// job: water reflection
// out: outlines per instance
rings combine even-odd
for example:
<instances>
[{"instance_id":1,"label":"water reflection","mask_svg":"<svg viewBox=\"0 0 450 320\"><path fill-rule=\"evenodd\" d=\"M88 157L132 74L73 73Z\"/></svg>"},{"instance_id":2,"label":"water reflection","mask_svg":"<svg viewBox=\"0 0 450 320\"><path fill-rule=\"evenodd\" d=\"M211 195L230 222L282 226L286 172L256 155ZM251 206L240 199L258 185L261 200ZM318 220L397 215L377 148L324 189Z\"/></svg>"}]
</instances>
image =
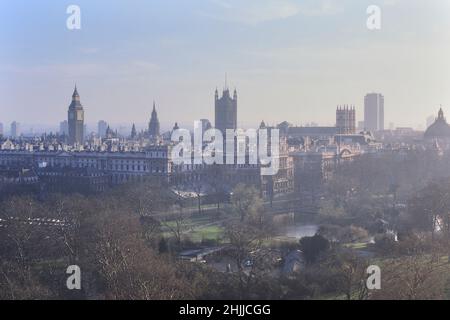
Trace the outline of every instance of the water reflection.
<instances>
[{"instance_id":1,"label":"water reflection","mask_svg":"<svg viewBox=\"0 0 450 320\"><path fill-rule=\"evenodd\" d=\"M301 224L297 225L285 226L284 235L288 237L300 239L304 237L310 237L314 236L317 232L319 228L319 226L314 224Z\"/></svg>"}]
</instances>

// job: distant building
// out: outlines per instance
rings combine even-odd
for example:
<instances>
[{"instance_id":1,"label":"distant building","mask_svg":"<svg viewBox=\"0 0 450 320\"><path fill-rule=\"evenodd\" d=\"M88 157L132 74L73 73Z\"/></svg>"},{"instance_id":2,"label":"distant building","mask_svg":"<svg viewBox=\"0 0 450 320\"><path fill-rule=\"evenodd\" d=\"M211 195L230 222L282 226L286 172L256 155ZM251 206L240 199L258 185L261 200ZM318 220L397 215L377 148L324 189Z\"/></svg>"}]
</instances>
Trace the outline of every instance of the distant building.
<instances>
[{"instance_id":1,"label":"distant building","mask_svg":"<svg viewBox=\"0 0 450 320\"><path fill-rule=\"evenodd\" d=\"M280 131L280 135L284 136L288 136L290 126L291 128L292 126L292 124L286 121L283 121L283 122L277 125L277 129L281 130Z\"/></svg>"},{"instance_id":2,"label":"distant building","mask_svg":"<svg viewBox=\"0 0 450 320\"><path fill-rule=\"evenodd\" d=\"M435 121L436 119L434 115L432 115L428 117L426 121L426 128L430 127Z\"/></svg>"},{"instance_id":3,"label":"distant building","mask_svg":"<svg viewBox=\"0 0 450 320\"><path fill-rule=\"evenodd\" d=\"M75 193L90 194L105 191L107 187L111 184L111 177L109 173L88 167L81 168L59 167L45 167L37 170L40 182L42 182L44 190L49 192L68 193Z\"/></svg>"},{"instance_id":4,"label":"distant building","mask_svg":"<svg viewBox=\"0 0 450 320\"><path fill-rule=\"evenodd\" d=\"M313 152L296 152L291 154L294 164L294 183L296 195L300 196L303 204L315 204L320 198L324 190L324 184L331 178L335 168L336 162L336 154L333 152L321 151Z\"/></svg>"},{"instance_id":5,"label":"distant building","mask_svg":"<svg viewBox=\"0 0 450 320\"><path fill-rule=\"evenodd\" d=\"M235 89L234 92L233 97L231 97L230 92L228 88L224 88L221 99L219 96L217 88L215 94L215 128L221 131L224 137L227 129L237 130L237 92Z\"/></svg>"},{"instance_id":6,"label":"distant building","mask_svg":"<svg viewBox=\"0 0 450 320\"><path fill-rule=\"evenodd\" d=\"M377 141L383 142L385 144L403 144L412 145L423 139L423 131L417 131L410 127L398 127L393 130L386 130L376 133L376 137Z\"/></svg>"},{"instance_id":7,"label":"distant building","mask_svg":"<svg viewBox=\"0 0 450 320\"><path fill-rule=\"evenodd\" d=\"M337 127L290 127L288 130L288 136L291 138L302 139L307 137L312 139L323 140L327 140L332 139L335 135L339 133Z\"/></svg>"},{"instance_id":8,"label":"distant building","mask_svg":"<svg viewBox=\"0 0 450 320\"><path fill-rule=\"evenodd\" d=\"M275 197L292 193L294 190L294 169L293 158L289 155L289 151L288 140L286 136L281 136L279 142L279 151L278 160L279 168L278 172L274 175L265 176L261 176L261 193L264 198L273 201ZM270 141L270 130L268 140ZM267 149L270 150L270 144ZM269 128L271 130L275 128Z\"/></svg>"},{"instance_id":9,"label":"distant building","mask_svg":"<svg viewBox=\"0 0 450 320\"><path fill-rule=\"evenodd\" d=\"M365 130L374 131L384 131L384 95L377 93L372 93L365 96L364 109L364 122Z\"/></svg>"},{"instance_id":10,"label":"distant building","mask_svg":"<svg viewBox=\"0 0 450 320\"><path fill-rule=\"evenodd\" d=\"M6 167L0 166L0 200L4 197L11 195L16 195L20 194L25 193L35 192L39 190L39 179L34 170L26 169L18 167Z\"/></svg>"},{"instance_id":11,"label":"distant building","mask_svg":"<svg viewBox=\"0 0 450 320\"><path fill-rule=\"evenodd\" d=\"M85 135L84 134L85 129L84 124L84 110L82 105L80 101L80 97L77 90L77 87L75 87L74 92L72 96L72 101L69 107L68 113L69 137L69 145L79 144L83 144Z\"/></svg>"},{"instance_id":12,"label":"distant building","mask_svg":"<svg viewBox=\"0 0 450 320\"><path fill-rule=\"evenodd\" d=\"M206 193L213 191L219 187L221 193L229 195L233 188L239 184L244 184L248 186L253 186L259 189L262 197L268 200L272 200L279 196L286 195L293 192L294 188L293 164L292 159L289 155L288 145L286 136L281 135L279 141L278 170L275 175L262 175L262 169L265 165L260 162L251 165L249 151L251 146L248 140L241 144L235 140L235 153L234 164L215 165L197 164L190 164L174 165L173 169L172 182L175 185L192 187L192 185L203 185ZM265 126L262 121L260 129L268 129L268 140L267 151L271 150L271 133L274 128ZM245 163L236 165L238 149L245 154ZM258 145L258 150L263 145Z\"/></svg>"},{"instance_id":13,"label":"distant building","mask_svg":"<svg viewBox=\"0 0 450 320\"><path fill-rule=\"evenodd\" d=\"M208 130L212 128L212 126L209 120L207 119L200 119L201 126L202 130L202 132L206 132Z\"/></svg>"},{"instance_id":14,"label":"distant building","mask_svg":"<svg viewBox=\"0 0 450 320\"><path fill-rule=\"evenodd\" d=\"M370 144L375 142L376 140L372 133L370 131L368 132L363 132L356 134L339 134L335 136L334 142L339 145L358 145L361 147L363 147Z\"/></svg>"},{"instance_id":15,"label":"distant building","mask_svg":"<svg viewBox=\"0 0 450 320\"><path fill-rule=\"evenodd\" d=\"M155 101L153 104L153 108L150 121L149 123L148 132L148 136L151 138L156 138L160 136L160 123L158 117L157 111L156 110L156 106Z\"/></svg>"},{"instance_id":16,"label":"distant building","mask_svg":"<svg viewBox=\"0 0 450 320\"><path fill-rule=\"evenodd\" d=\"M423 137L427 140L435 141L438 140L450 142L450 127L445 118L444 115L442 108L441 108L438 113L438 117L436 118L434 123L427 129Z\"/></svg>"},{"instance_id":17,"label":"distant building","mask_svg":"<svg viewBox=\"0 0 450 320\"><path fill-rule=\"evenodd\" d=\"M413 135L415 131L413 128L409 127L399 127L395 129L395 133L399 135L407 136L408 135Z\"/></svg>"},{"instance_id":18,"label":"distant building","mask_svg":"<svg viewBox=\"0 0 450 320\"><path fill-rule=\"evenodd\" d=\"M15 121L11 123L11 137L15 139L20 137L21 135L21 130L20 123L19 123Z\"/></svg>"},{"instance_id":19,"label":"distant building","mask_svg":"<svg viewBox=\"0 0 450 320\"><path fill-rule=\"evenodd\" d=\"M4 135L4 132L3 123L0 123L0 137Z\"/></svg>"},{"instance_id":20,"label":"distant building","mask_svg":"<svg viewBox=\"0 0 450 320\"><path fill-rule=\"evenodd\" d=\"M100 138L105 138L106 136L107 129L108 127L108 123L106 121L102 120L101 119L98 123L98 128L97 133Z\"/></svg>"},{"instance_id":21,"label":"distant building","mask_svg":"<svg viewBox=\"0 0 450 320\"><path fill-rule=\"evenodd\" d=\"M355 107L353 106L338 106L337 110L336 111L336 126L339 133L340 134L354 134L356 131L356 114Z\"/></svg>"},{"instance_id":22,"label":"distant building","mask_svg":"<svg viewBox=\"0 0 450 320\"><path fill-rule=\"evenodd\" d=\"M322 147L311 151L297 151L290 154L293 159L294 167L294 184L296 196L299 196L304 205L315 205L321 198L325 190L325 185L333 176L337 167L341 164L347 162L352 161L361 155L361 151L349 147L331 148Z\"/></svg>"},{"instance_id":23,"label":"distant building","mask_svg":"<svg viewBox=\"0 0 450 320\"><path fill-rule=\"evenodd\" d=\"M172 163L170 159L170 146L151 146L144 151L136 152L90 152L88 151L78 152L36 150L20 150L20 151L8 149L0 150L0 166L11 167L24 167L39 168L41 173L46 168L49 175L58 173L58 177L70 174L76 174L77 180L81 173L83 177L91 176L95 182L98 177L104 180L104 175L99 176L97 172L102 172L108 174L111 184L118 184L136 181L142 181L150 177L156 177L164 181L168 182L172 169ZM93 169L87 173L82 170L88 168ZM60 169L71 169L65 171L57 171Z\"/></svg>"},{"instance_id":24,"label":"distant building","mask_svg":"<svg viewBox=\"0 0 450 320\"><path fill-rule=\"evenodd\" d=\"M137 136L137 132L135 124L133 123L130 137L133 139L135 139Z\"/></svg>"},{"instance_id":25,"label":"distant building","mask_svg":"<svg viewBox=\"0 0 450 320\"><path fill-rule=\"evenodd\" d=\"M118 137L118 133L116 129L115 131L111 129L109 125L108 125L106 130L104 138L109 139L117 139Z\"/></svg>"},{"instance_id":26,"label":"distant building","mask_svg":"<svg viewBox=\"0 0 450 320\"><path fill-rule=\"evenodd\" d=\"M358 121L357 130L358 131L364 131L365 127L364 121Z\"/></svg>"},{"instance_id":27,"label":"distant building","mask_svg":"<svg viewBox=\"0 0 450 320\"><path fill-rule=\"evenodd\" d=\"M65 120L61 122L60 121L59 134L61 135L68 136L69 130L68 122L69 121Z\"/></svg>"}]
</instances>

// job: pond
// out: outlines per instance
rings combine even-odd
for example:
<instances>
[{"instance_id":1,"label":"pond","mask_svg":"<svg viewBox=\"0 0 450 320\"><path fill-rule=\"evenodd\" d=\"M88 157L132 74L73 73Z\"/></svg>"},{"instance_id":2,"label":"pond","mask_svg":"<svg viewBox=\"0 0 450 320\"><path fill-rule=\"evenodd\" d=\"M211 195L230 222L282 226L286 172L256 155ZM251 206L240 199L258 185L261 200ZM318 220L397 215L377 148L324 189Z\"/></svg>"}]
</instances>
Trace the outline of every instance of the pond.
<instances>
[{"instance_id":1,"label":"pond","mask_svg":"<svg viewBox=\"0 0 450 320\"><path fill-rule=\"evenodd\" d=\"M310 237L314 236L317 232L319 228L319 226L314 224L295 224L297 225L293 225L284 227L284 235L291 238L295 238L300 239L304 237Z\"/></svg>"}]
</instances>

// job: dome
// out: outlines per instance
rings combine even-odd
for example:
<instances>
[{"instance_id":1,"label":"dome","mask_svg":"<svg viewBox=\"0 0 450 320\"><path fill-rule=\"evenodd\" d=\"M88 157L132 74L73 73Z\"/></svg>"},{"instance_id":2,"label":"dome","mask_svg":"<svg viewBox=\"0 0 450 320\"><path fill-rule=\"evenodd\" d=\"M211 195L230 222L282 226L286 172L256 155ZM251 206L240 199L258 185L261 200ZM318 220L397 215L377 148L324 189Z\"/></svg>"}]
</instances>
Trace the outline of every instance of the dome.
<instances>
[{"instance_id":1,"label":"dome","mask_svg":"<svg viewBox=\"0 0 450 320\"><path fill-rule=\"evenodd\" d=\"M450 127L445 118L444 119L444 114L442 108L441 108L439 112L438 117L434 123L426 130L425 135L424 135L426 139L443 138L449 138L450 140Z\"/></svg>"}]
</instances>

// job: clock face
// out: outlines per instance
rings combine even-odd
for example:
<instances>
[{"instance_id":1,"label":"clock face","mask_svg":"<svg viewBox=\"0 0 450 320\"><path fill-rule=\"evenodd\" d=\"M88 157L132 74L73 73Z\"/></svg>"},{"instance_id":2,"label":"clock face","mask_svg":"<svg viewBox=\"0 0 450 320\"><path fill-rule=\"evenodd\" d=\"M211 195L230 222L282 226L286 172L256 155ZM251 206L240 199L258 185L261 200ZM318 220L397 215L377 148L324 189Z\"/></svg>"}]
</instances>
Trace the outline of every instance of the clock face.
<instances>
[{"instance_id":1,"label":"clock face","mask_svg":"<svg viewBox=\"0 0 450 320\"><path fill-rule=\"evenodd\" d=\"M77 110L77 120L81 121L82 119L83 121L83 113L80 109L78 112Z\"/></svg>"}]
</instances>

